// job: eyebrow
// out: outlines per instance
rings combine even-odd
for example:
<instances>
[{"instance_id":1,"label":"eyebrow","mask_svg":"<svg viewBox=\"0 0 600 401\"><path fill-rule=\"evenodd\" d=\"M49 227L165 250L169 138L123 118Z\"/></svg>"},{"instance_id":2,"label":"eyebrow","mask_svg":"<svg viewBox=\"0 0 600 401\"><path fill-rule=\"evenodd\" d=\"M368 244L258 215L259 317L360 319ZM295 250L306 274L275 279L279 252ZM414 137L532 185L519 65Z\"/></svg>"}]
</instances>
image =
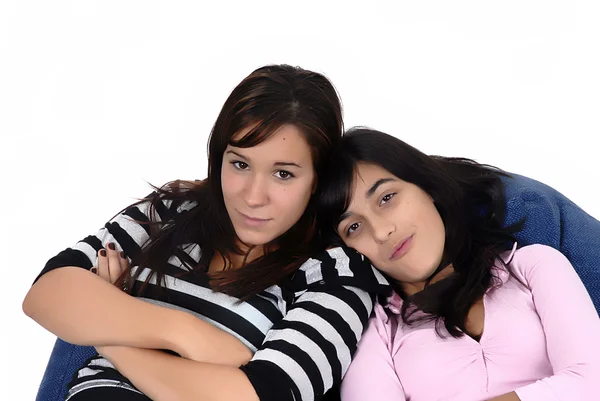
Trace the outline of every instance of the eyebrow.
<instances>
[{"instance_id":1,"label":"eyebrow","mask_svg":"<svg viewBox=\"0 0 600 401\"><path fill-rule=\"evenodd\" d=\"M382 178L375 182L365 193L366 198L368 198L372 196L379 187L383 184L388 182L395 181L393 178Z\"/></svg>"},{"instance_id":2,"label":"eyebrow","mask_svg":"<svg viewBox=\"0 0 600 401\"><path fill-rule=\"evenodd\" d=\"M291 166L293 167L302 168L302 166L296 163L292 162L289 162L279 161L274 163L274 165L279 167L284 166ZM226 153L230 153L235 155L240 158L246 161L251 161L247 157L243 155L232 150L228 150Z\"/></svg>"},{"instance_id":3,"label":"eyebrow","mask_svg":"<svg viewBox=\"0 0 600 401\"><path fill-rule=\"evenodd\" d=\"M383 178L376 181L365 193L366 198L368 198L372 196L380 186L388 182L396 181L395 179L391 178ZM351 212L346 211L346 212L341 215L338 221L338 225L339 224L343 221L349 217L350 217L354 214Z\"/></svg>"},{"instance_id":4,"label":"eyebrow","mask_svg":"<svg viewBox=\"0 0 600 401\"><path fill-rule=\"evenodd\" d=\"M353 215L353 213L351 212L344 212L339 218L338 225L349 217Z\"/></svg>"}]
</instances>

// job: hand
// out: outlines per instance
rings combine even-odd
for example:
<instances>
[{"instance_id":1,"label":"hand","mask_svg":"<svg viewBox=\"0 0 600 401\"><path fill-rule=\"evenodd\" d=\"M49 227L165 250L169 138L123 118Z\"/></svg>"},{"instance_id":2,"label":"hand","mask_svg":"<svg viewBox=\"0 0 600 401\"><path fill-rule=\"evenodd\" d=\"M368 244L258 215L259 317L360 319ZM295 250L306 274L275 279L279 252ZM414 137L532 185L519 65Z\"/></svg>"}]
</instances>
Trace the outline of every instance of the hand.
<instances>
[{"instance_id":1,"label":"hand","mask_svg":"<svg viewBox=\"0 0 600 401\"><path fill-rule=\"evenodd\" d=\"M108 282L114 284L123 283L125 284L118 286L122 289L126 291L129 280L128 277L122 277L124 273L128 272L129 262L124 253L125 252L118 252L115 247L114 243L109 243L106 249L101 249L98 253L98 267L92 267L91 271Z\"/></svg>"}]
</instances>

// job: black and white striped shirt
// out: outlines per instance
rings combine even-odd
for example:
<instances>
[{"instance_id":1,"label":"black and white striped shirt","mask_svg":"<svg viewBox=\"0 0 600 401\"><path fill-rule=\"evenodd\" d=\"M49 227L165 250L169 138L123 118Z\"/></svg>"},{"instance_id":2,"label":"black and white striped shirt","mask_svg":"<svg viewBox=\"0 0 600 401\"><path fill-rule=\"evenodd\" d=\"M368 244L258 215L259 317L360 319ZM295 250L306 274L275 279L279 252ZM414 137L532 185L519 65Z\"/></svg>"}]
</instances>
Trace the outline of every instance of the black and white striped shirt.
<instances>
[{"instance_id":1,"label":"black and white striped shirt","mask_svg":"<svg viewBox=\"0 0 600 401\"><path fill-rule=\"evenodd\" d=\"M149 289L142 299L152 303L188 312L235 336L255 353L253 359L241 368L247 375L261 400L297 400L308 401L317 400L334 385L338 385L347 370L359 339L371 313L377 288L387 284L384 278L360 255L350 249L334 248L306 260L286 287L275 285L243 302L237 298L210 290L207 274L182 274L182 261L175 256L170 257L166 277L166 290L158 291L155 280L150 281ZM149 239L149 227L135 221L148 221L148 202L128 209L110 221L97 233L86 238L49 260L41 274L62 266L78 266L87 269L97 265L97 252L112 242L128 256L139 251ZM106 361L99 355L79 370L71 385L69 396L92 386L118 386L138 391ZM156 218L165 221L175 213L180 213L195 207L192 202L177 206L165 199L157 209ZM200 259L201 251L200 244L187 244L180 248L197 263ZM140 286L147 278L149 270L144 268L134 286Z\"/></svg>"}]
</instances>

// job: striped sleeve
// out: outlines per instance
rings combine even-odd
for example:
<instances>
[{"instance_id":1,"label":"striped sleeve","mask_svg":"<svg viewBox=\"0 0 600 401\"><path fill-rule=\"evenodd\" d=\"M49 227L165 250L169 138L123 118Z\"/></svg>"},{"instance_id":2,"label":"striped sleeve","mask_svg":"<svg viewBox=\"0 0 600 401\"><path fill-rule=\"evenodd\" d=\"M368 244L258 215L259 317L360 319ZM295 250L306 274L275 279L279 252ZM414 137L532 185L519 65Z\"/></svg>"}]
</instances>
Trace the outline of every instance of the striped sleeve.
<instances>
[{"instance_id":1,"label":"striped sleeve","mask_svg":"<svg viewBox=\"0 0 600 401\"><path fill-rule=\"evenodd\" d=\"M150 213L151 202L148 200L124 210L108 222L96 233L85 237L73 246L62 251L48 261L36 279L36 281L44 274L57 268L68 266L74 266L89 269L98 265L98 251L106 247L108 243L114 243L117 251L123 251L129 259L140 254L142 248L149 239L150 228L148 224L143 224L151 221L158 222L167 220L177 213L193 208L196 203L190 202L182 203L169 200L162 200L154 203L155 213ZM146 199L150 198L150 194Z\"/></svg>"},{"instance_id":2,"label":"striped sleeve","mask_svg":"<svg viewBox=\"0 0 600 401\"><path fill-rule=\"evenodd\" d=\"M362 256L348 249L335 248L307 261L300 269L293 280L295 297L284 318L275 324L267 334L261 347L250 362L241 368L245 372L255 389L261 401L282 400L311 401L320 399L330 389L339 385L347 370L372 310L377 290L387 288L387 283Z\"/></svg>"}]
</instances>

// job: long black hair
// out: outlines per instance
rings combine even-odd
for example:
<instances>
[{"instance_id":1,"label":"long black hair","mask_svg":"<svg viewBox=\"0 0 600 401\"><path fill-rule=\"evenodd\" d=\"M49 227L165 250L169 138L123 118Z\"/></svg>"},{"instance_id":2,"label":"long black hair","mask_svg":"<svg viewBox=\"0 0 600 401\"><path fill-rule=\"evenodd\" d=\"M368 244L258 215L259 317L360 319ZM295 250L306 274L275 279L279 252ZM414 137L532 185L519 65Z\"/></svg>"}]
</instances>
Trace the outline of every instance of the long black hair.
<instances>
[{"instance_id":1,"label":"long black hair","mask_svg":"<svg viewBox=\"0 0 600 401\"><path fill-rule=\"evenodd\" d=\"M174 214L167 220L150 218L150 240L132 259L131 265L148 267L152 271L147 280L156 275L157 282L162 282L167 268L167 261L175 253L188 271L206 270L215 252L223 257L226 269L209 274L212 289L245 299L279 282L298 268L315 249L316 215L313 198L297 223L272 244L267 244L265 255L237 269L232 269L230 254L244 254L237 244L235 231L224 204L221 182L221 166L227 145L246 148L255 146L271 137L282 125L291 124L300 129L311 150L313 164L317 178L331 149L340 139L343 131L341 101L331 82L322 74L287 65L270 65L255 70L235 87L223 106L211 132L208 148L208 177L201 181L175 181L165 184L148 197L135 204L149 202L151 216L156 216L157 209L164 208L164 202L172 202L170 209L191 202L197 205L190 210ZM199 243L202 251L199 265L195 263L179 248L187 243ZM232 139L235 134L251 127L250 131L239 140ZM138 278L142 270L138 268L132 279Z\"/></svg>"},{"instance_id":2,"label":"long black hair","mask_svg":"<svg viewBox=\"0 0 600 401\"><path fill-rule=\"evenodd\" d=\"M436 320L436 330L441 335L441 323L453 337L460 337L465 331L466 318L470 309L490 287L499 283L492 268L500 253L509 249L514 241L514 233L520 229L523 222L504 228L505 212L505 199L502 178L509 175L493 166L480 164L470 159L427 155L397 138L381 132L364 128L356 128L348 131L328 161L327 173L323 175L319 194L321 234L329 243L342 242L336 230L342 216L351 200L357 165L361 163L376 165L388 171L400 179L418 186L432 197L445 226L445 243L442 261L432 277L452 263L454 274L433 284L426 283L425 290L409 296L394 282L393 287L403 298L401 316L406 323L413 324L424 321ZM510 267L504 266L511 275Z\"/></svg>"}]
</instances>

